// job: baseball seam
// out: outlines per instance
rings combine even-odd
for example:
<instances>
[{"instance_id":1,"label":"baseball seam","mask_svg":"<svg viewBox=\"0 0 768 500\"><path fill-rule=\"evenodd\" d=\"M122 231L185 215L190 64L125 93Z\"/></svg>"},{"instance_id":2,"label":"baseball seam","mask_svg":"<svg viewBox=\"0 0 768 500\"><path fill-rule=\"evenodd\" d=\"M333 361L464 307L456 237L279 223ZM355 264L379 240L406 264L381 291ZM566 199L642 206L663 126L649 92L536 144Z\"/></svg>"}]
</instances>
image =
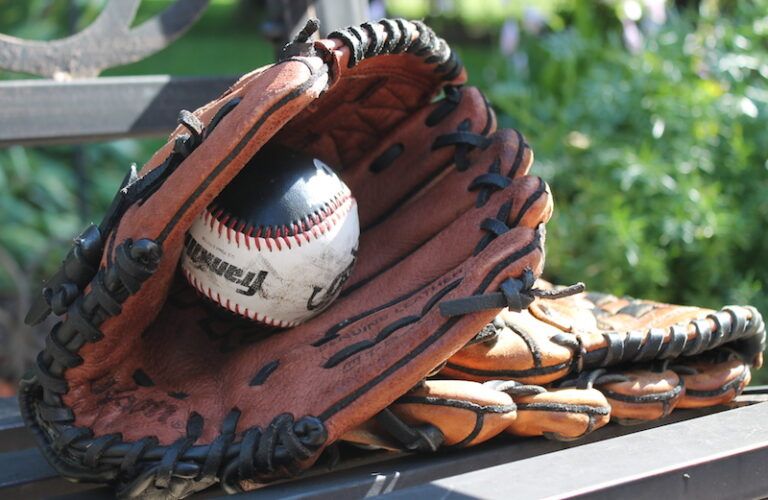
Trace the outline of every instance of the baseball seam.
<instances>
[{"instance_id":1,"label":"baseball seam","mask_svg":"<svg viewBox=\"0 0 768 500\"><path fill-rule=\"evenodd\" d=\"M234 303L229 299L223 300L219 292L215 292L209 287L204 286L199 280L186 269L182 270L189 283L201 293L211 300L217 303L222 307L236 314L267 325L277 327L284 328L296 326L300 322L293 322L275 319L265 315L260 315L254 311L251 311L247 308L241 309L239 303Z\"/></svg>"},{"instance_id":2,"label":"baseball seam","mask_svg":"<svg viewBox=\"0 0 768 500\"><path fill-rule=\"evenodd\" d=\"M220 239L224 238L230 243L234 242L239 249L241 240L247 249L255 248L258 252L267 247L269 252L293 248L291 240L298 246L318 238L335 227L351 210L357 204L348 189L344 189L321 208L299 220L283 226L253 226L242 221L221 209L212 206L204 211L203 216L206 227ZM300 322L280 320L252 311L229 299L223 299L219 292L214 292L212 288L201 283L189 270L182 268L184 274L190 284L199 292L229 311L267 325L283 328L296 326Z\"/></svg>"},{"instance_id":3,"label":"baseball seam","mask_svg":"<svg viewBox=\"0 0 768 500\"><path fill-rule=\"evenodd\" d=\"M300 246L304 243L308 243L331 230L351 209L356 203L349 190L345 189L340 192L320 209L288 224L280 226L253 226L241 220L222 209L212 205L203 212L204 221L211 231L216 233L219 239L224 238L230 243L234 242L239 249L242 240L243 244L249 249L253 246L260 251L264 245L268 251L280 251L285 248L291 249L293 244Z\"/></svg>"}]
</instances>

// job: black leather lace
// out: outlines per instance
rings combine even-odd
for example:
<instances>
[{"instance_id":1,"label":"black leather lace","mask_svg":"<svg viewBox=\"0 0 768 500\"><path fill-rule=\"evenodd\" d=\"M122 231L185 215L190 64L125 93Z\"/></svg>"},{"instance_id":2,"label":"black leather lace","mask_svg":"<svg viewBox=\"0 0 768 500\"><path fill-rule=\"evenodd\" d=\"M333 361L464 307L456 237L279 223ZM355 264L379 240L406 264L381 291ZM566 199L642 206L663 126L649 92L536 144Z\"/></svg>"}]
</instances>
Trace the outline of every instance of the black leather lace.
<instances>
[{"instance_id":1,"label":"black leather lace","mask_svg":"<svg viewBox=\"0 0 768 500\"><path fill-rule=\"evenodd\" d=\"M391 409L385 409L374 417L378 423L406 450L412 451L431 452L437 451L444 442L444 437L441 431L434 426L430 425L415 426L407 423L400 418Z\"/></svg>"},{"instance_id":2,"label":"black leather lace","mask_svg":"<svg viewBox=\"0 0 768 500\"><path fill-rule=\"evenodd\" d=\"M41 322L51 311L66 318L53 327L46 339L46 347L38 356L34 376L23 380L20 398L22 411L49 458L55 461L67 456L65 467L69 476L118 482L118 494L125 496L147 496L171 494L180 497L208 486L226 476L226 489L237 490L239 481L270 473L280 468L292 469L298 461L306 460L328 439L324 425L318 418L306 416L296 421L288 414L279 415L265 429L253 428L246 430L239 442L235 441L240 411L234 408L223 421L219 434L209 445L194 445L203 433L204 418L193 411L188 418L185 436L166 446L159 445L157 438L148 437L132 442L124 442L118 433L95 437L89 428L73 426L75 418L72 409L64 405L61 397L70 390L63 374L83 361L77 352L86 343L99 342L103 337L100 327L104 321L121 313L123 303L129 296L138 292L142 285L156 270L162 255L161 246L152 240L126 241L114 249L114 256L103 269L98 269L104 248L103 236L110 233L114 223L131 204L145 200L162 185L175 168L205 140L226 115L240 102L235 98L222 106L206 128L193 113L181 111L178 122L188 131L176 138L171 154L163 163L139 179L133 166L100 227L92 225L79 237L60 270L47 284L44 294L28 315L28 322ZM90 282L89 293L82 292Z\"/></svg>"},{"instance_id":3,"label":"black leather lace","mask_svg":"<svg viewBox=\"0 0 768 500\"><path fill-rule=\"evenodd\" d=\"M585 350L578 335L568 334L560 334L552 337L552 341L570 349L576 355L579 368L601 368L626 362L637 363L660 359L673 359L683 356L694 356L728 343L736 351L747 360L763 350L765 343L765 328L762 318L758 312L751 308L740 308L726 307L704 319L690 322L697 334L691 338L688 332L688 325L679 324L664 328L651 328L647 330L626 332L612 331L602 333L606 347L590 351ZM745 315L748 310L752 314L749 318Z\"/></svg>"},{"instance_id":4,"label":"black leather lace","mask_svg":"<svg viewBox=\"0 0 768 500\"><path fill-rule=\"evenodd\" d=\"M332 32L328 37L340 39L351 51L347 67L353 68L366 58L381 55L407 53L423 58L426 64L436 64L435 72L441 75L447 81L454 80L460 73L463 66L455 54L444 40L436 36L434 32L422 22L416 21L409 22L403 19L383 19L375 23L365 23L360 26L354 26ZM379 24L387 36L381 37L373 24ZM289 49L286 53L295 53Z\"/></svg>"},{"instance_id":5,"label":"black leather lace","mask_svg":"<svg viewBox=\"0 0 768 500\"><path fill-rule=\"evenodd\" d=\"M557 290L542 290L533 288L535 281L535 277L531 269L525 269L520 279L510 278L501 283L497 292L471 296L442 302L440 306L441 315L448 317L463 315L486 310L507 308L512 311L518 312L525 309L538 297L553 299L572 295L583 292L585 288L583 283L579 283Z\"/></svg>"},{"instance_id":6,"label":"black leather lace","mask_svg":"<svg viewBox=\"0 0 768 500\"><path fill-rule=\"evenodd\" d=\"M164 162L142 177L138 177L136 166L132 165L129 173L123 181L100 226L92 225L76 238L72 249L67 255L57 273L47 281L43 288L42 295L35 300L25 319L26 324L33 325L40 323L51 313L60 316L66 313L85 288L95 278L103 250L104 236L110 234L115 223L132 204L145 202L160 187L175 170L203 141L225 116L241 101L237 97L223 105L213 118L207 128L194 114L186 110L180 112L178 122L186 129L188 133L177 136L171 153Z\"/></svg>"}]
</instances>

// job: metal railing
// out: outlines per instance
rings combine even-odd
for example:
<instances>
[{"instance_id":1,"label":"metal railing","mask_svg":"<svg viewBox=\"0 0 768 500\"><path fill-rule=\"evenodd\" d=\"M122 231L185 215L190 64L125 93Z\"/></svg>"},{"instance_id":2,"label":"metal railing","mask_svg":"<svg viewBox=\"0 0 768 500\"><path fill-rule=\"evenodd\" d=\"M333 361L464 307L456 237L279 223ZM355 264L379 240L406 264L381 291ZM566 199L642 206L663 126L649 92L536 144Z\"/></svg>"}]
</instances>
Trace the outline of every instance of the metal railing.
<instances>
[{"instance_id":1,"label":"metal railing","mask_svg":"<svg viewBox=\"0 0 768 500\"><path fill-rule=\"evenodd\" d=\"M74 143L130 137L165 135L175 128L179 109L194 109L218 96L235 81L236 75L201 77L176 77L167 75L120 77L97 77L105 69L143 59L166 47L185 33L202 16L210 0L177 0L161 13L135 27L131 27L141 0L110 0L95 21L84 30L66 38L45 42L29 41L0 34L0 69L43 76L45 80L16 80L0 82L0 147L16 144L33 145L56 143ZM308 16L320 18L322 34L367 20L367 1L361 0L268 0L267 5L268 21L260 28L279 50L299 28Z\"/></svg>"}]
</instances>

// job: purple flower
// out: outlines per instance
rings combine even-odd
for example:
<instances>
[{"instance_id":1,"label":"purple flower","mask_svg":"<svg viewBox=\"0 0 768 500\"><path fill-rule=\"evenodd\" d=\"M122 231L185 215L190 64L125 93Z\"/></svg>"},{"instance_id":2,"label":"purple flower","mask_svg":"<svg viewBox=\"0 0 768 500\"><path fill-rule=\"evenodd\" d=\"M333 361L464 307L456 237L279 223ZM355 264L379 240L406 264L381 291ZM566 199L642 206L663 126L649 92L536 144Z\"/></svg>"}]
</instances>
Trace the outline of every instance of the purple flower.
<instances>
[{"instance_id":1,"label":"purple flower","mask_svg":"<svg viewBox=\"0 0 768 500\"><path fill-rule=\"evenodd\" d=\"M515 52L518 47L520 39L520 30L517 22L512 19L507 19L502 26L500 34L500 50L503 55L510 56L515 53Z\"/></svg>"},{"instance_id":2,"label":"purple flower","mask_svg":"<svg viewBox=\"0 0 768 500\"><path fill-rule=\"evenodd\" d=\"M624 42L630 52L636 54L642 50L644 42L644 37L637 24L634 21L627 19L622 20Z\"/></svg>"}]
</instances>

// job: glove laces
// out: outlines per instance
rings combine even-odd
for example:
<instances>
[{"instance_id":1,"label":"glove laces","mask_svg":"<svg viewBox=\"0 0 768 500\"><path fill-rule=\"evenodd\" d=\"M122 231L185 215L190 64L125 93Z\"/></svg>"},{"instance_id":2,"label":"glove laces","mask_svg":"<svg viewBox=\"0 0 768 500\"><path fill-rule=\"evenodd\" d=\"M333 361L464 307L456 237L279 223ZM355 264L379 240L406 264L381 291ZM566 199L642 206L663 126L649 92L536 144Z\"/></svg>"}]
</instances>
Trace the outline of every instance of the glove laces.
<instances>
[{"instance_id":1,"label":"glove laces","mask_svg":"<svg viewBox=\"0 0 768 500\"><path fill-rule=\"evenodd\" d=\"M519 312L525 309L537 298L557 299L574 295L585 291L585 285L581 282L556 290L543 290L534 288L535 276L530 268L526 268L520 278L509 278L501 283L497 292L461 298L442 302L439 306L441 314L446 317L458 316L486 310L506 308L514 312Z\"/></svg>"}]
</instances>

